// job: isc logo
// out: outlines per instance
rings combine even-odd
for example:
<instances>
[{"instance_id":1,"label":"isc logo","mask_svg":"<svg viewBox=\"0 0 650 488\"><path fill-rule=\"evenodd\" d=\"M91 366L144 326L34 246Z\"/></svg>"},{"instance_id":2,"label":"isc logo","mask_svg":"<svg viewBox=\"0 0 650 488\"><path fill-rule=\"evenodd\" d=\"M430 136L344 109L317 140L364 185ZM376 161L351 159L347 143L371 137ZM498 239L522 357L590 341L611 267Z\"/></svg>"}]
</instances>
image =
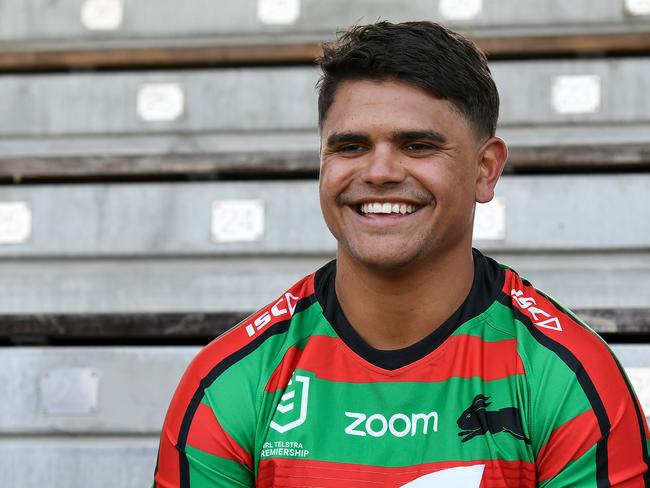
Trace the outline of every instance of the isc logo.
<instances>
[{"instance_id":1,"label":"isc logo","mask_svg":"<svg viewBox=\"0 0 650 488\"><path fill-rule=\"evenodd\" d=\"M263 328L272 322L277 322L277 319L288 318L292 316L295 310L296 304L299 298L288 292L274 304L270 309L267 309L250 324L246 325L245 330L250 338Z\"/></svg>"},{"instance_id":2,"label":"isc logo","mask_svg":"<svg viewBox=\"0 0 650 488\"><path fill-rule=\"evenodd\" d=\"M536 326L559 331L563 330L558 318L537 307L537 301L532 297L525 297L523 291L512 289L511 294L512 297L522 309L527 311L532 317Z\"/></svg>"}]
</instances>

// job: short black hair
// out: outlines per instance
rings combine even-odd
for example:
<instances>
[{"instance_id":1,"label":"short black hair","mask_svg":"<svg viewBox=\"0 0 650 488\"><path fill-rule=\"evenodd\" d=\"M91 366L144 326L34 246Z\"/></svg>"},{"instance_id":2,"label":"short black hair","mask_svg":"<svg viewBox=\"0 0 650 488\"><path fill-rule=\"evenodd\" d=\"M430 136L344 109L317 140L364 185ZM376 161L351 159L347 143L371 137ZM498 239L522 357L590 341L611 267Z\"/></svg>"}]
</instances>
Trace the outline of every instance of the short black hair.
<instances>
[{"instance_id":1,"label":"short black hair","mask_svg":"<svg viewBox=\"0 0 650 488\"><path fill-rule=\"evenodd\" d=\"M494 136L496 128L499 108L499 96L484 54L472 41L434 22L422 21L395 24L384 21L373 24L356 26L340 34L335 42L323 44L323 55L316 60L322 71L317 87L319 92L318 101L319 123L321 129L326 115L333 102L338 85L347 80L394 80L420 87L435 97L449 101L475 128L477 135Z\"/></svg>"}]
</instances>

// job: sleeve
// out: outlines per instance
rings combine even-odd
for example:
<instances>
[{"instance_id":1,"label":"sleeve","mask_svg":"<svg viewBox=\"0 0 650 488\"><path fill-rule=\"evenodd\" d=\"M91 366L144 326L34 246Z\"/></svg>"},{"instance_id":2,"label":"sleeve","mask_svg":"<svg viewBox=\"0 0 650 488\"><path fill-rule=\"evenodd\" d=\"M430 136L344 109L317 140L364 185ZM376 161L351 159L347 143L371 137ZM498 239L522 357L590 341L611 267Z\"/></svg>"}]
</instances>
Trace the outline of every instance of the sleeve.
<instances>
[{"instance_id":1,"label":"sleeve","mask_svg":"<svg viewBox=\"0 0 650 488\"><path fill-rule=\"evenodd\" d=\"M613 354L604 344L602 349L590 351L600 363L599 372L591 371L574 355L575 363L568 361L568 367L575 370L573 375L567 375L564 381L547 381L539 386L536 409L539 413L538 433L544 441L538 452L536 460L539 486L550 488L569 487L632 487L646 488L650 486L648 466L648 429L647 422L631 385ZM553 398L554 394L561 399L556 402L544 402L544 398ZM553 393L550 389L560 390Z\"/></svg>"},{"instance_id":2,"label":"sleeve","mask_svg":"<svg viewBox=\"0 0 650 488\"><path fill-rule=\"evenodd\" d=\"M531 448L536 464L538 485L551 488L566 487L589 488L593 487L650 488L650 458L648 452L648 425L635 393L620 364L605 342L574 314L515 274L509 272L503 290L511 296L511 304L522 327L520 338L528 386L522 394L526 395L526 420L531 437Z\"/></svg>"},{"instance_id":3,"label":"sleeve","mask_svg":"<svg viewBox=\"0 0 650 488\"><path fill-rule=\"evenodd\" d=\"M214 342L200 352L187 369L172 399L163 424L154 479L154 488L165 488L254 487L253 462L252 454L255 428L253 406L254 391L247 387L236 367L223 365L230 359L214 360ZM216 348L219 356L223 357L223 348L217 343Z\"/></svg>"}]
</instances>

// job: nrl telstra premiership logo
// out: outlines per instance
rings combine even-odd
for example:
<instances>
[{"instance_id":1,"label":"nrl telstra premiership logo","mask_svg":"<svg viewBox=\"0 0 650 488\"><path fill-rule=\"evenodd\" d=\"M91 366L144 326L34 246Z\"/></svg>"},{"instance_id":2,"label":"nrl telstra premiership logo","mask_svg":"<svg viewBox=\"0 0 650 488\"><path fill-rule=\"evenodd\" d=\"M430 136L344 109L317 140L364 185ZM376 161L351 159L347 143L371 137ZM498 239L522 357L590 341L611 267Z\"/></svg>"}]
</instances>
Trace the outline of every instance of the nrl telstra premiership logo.
<instances>
[{"instance_id":1,"label":"nrl telstra premiership logo","mask_svg":"<svg viewBox=\"0 0 650 488\"><path fill-rule=\"evenodd\" d=\"M304 423L307 417L309 387L310 377L301 375L295 375L293 379L289 382L279 404L278 404L274 418L270 423L270 427L280 433L284 433L297 427Z\"/></svg>"}]
</instances>

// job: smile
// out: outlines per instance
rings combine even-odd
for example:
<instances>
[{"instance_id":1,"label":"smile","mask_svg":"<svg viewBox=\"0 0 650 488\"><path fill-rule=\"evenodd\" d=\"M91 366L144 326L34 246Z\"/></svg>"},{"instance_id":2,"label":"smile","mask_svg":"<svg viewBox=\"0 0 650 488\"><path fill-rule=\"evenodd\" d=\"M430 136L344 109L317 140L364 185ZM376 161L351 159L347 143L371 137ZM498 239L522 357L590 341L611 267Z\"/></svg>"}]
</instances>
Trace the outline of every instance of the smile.
<instances>
[{"instance_id":1,"label":"smile","mask_svg":"<svg viewBox=\"0 0 650 488\"><path fill-rule=\"evenodd\" d=\"M368 203L364 203L359 206L360 213L365 214L410 214L418 210L421 207L415 205L403 203L381 202L370 202Z\"/></svg>"}]
</instances>

